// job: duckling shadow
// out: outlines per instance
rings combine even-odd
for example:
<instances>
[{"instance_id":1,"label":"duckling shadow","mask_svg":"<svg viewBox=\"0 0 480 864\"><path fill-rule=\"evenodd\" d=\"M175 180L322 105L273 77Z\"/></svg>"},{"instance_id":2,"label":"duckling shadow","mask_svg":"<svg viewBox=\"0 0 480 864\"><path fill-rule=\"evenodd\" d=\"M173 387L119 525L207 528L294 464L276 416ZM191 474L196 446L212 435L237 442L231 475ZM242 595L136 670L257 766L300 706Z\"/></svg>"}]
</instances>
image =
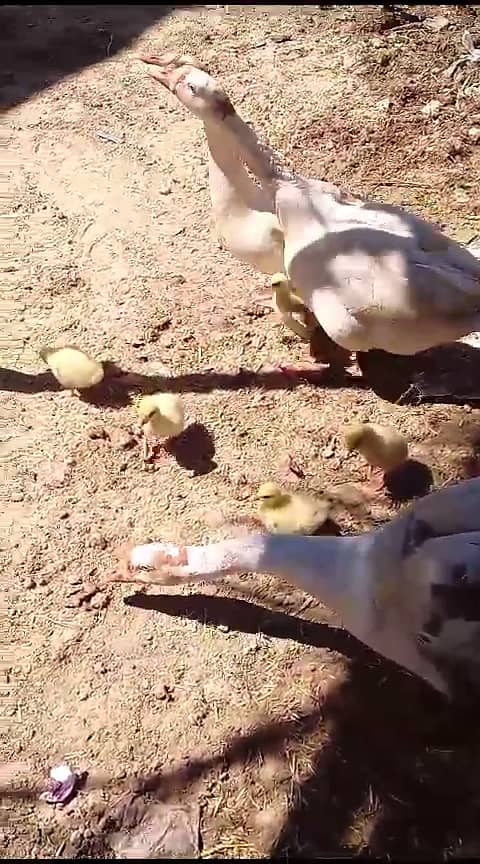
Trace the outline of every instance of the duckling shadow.
<instances>
[{"instance_id":1,"label":"duckling shadow","mask_svg":"<svg viewBox=\"0 0 480 864\"><path fill-rule=\"evenodd\" d=\"M429 349L412 356L396 355L379 350L357 353L357 361L367 384L381 399L402 405L416 405L432 403L445 404L466 404L480 408L480 350L464 343L456 342Z\"/></svg>"},{"instance_id":2,"label":"duckling shadow","mask_svg":"<svg viewBox=\"0 0 480 864\"><path fill-rule=\"evenodd\" d=\"M25 373L17 370L0 367L0 391L27 393L57 392L62 389L52 374L48 371L36 374Z\"/></svg>"},{"instance_id":3,"label":"duckling shadow","mask_svg":"<svg viewBox=\"0 0 480 864\"><path fill-rule=\"evenodd\" d=\"M384 479L386 489L392 500L399 503L408 501L414 498L422 497L428 493L433 485L434 480L432 472L429 466L417 460L409 459L396 469L387 473Z\"/></svg>"},{"instance_id":4,"label":"duckling shadow","mask_svg":"<svg viewBox=\"0 0 480 864\"><path fill-rule=\"evenodd\" d=\"M313 532L312 536L342 536L342 531L340 527L337 523L333 518L329 517L315 532Z\"/></svg>"},{"instance_id":5,"label":"duckling shadow","mask_svg":"<svg viewBox=\"0 0 480 864\"><path fill-rule=\"evenodd\" d=\"M213 434L204 424L195 422L191 424L176 438L166 443L165 447L174 457L180 466L193 471L194 476L206 475L216 468L218 464L214 461L215 447Z\"/></svg>"},{"instance_id":6,"label":"duckling shadow","mask_svg":"<svg viewBox=\"0 0 480 864\"><path fill-rule=\"evenodd\" d=\"M49 370L35 374L22 372L18 370L1 367L0 372L0 390L3 391L33 394L49 392L56 393L64 390ZM106 367L105 377L101 383L81 392L79 398L86 403L93 404L99 407L123 407L129 404L130 400L129 392L122 381L122 373L115 366L115 372L111 373L106 362Z\"/></svg>"}]
</instances>

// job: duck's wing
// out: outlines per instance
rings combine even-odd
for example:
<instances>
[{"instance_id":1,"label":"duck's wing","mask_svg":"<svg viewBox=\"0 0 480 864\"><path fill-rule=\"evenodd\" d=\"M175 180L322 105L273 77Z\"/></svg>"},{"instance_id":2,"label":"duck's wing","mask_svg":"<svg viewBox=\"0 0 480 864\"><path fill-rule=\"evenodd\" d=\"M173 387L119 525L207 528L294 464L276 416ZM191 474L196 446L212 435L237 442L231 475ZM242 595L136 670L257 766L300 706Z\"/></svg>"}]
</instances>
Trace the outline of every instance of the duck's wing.
<instances>
[{"instance_id":1,"label":"duck's wing","mask_svg":"<svg viewBox=\"0 0 480 864\"><path fill-rule=\"evenodd\" d=\"M408 640L410 661L409 668L432 681L433 677L447 682L447 689L452 693L466 682L480 686L480 479L476 478L441 489L420 500L403 515L384 527L375 540L376 578L380 587L385 582L394 586L392 595L381 596L379 608L385 636L397 643L399 634ZM433 676L427 672L429 666L435 671ZM393 642L391 652L386 656L394 656Z\"/></svg>"},{"instance_id":2,"label":"duck's wing","mask_svg":"<svg viewBox=\"0 0 480 864\"><path fill-rule=\"evenodd\" d=\"M461 534L472 531L480 531L480 478L475 478L451 485L432 493L416 502L403 518L408 521L408 529L405 536L405 541L407 546L415 542L415 534L424 534L424 539L455 534Z\"/></svg>"},{"instance_id":3,"label":"duck's wing","mask_svg":"<svg viewBox=\"0 0 480 864\"><path fill-rule=\"evenodd\" d=\"M451 695L465 695L474 688L480 691L480 530L467 533L449 535L428 540L405 560L403 569L406 604L410 622L415 628L415 636L420 656L431 663L442 678L447 681Z\"/></svg>"}]
</instances>

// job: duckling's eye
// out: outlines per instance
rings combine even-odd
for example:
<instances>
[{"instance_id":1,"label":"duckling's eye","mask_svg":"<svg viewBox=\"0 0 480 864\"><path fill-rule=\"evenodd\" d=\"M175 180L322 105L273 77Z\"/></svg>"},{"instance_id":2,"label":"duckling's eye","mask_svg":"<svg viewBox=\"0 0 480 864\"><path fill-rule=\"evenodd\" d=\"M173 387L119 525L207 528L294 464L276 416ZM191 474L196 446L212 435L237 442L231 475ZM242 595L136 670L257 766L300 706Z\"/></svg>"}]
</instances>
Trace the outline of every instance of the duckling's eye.
<instances>
[{"instance_id":1,"label":"duckling's eye","mask_svg":"<svg viewBox=\"0 0 480 864\"><path fill-rule=\"evenodd\" d=\"M187 86L190 91L193 95L196 95L197 91L197 86L189 82L187 82Z\"/></svg>"}]
</instances>

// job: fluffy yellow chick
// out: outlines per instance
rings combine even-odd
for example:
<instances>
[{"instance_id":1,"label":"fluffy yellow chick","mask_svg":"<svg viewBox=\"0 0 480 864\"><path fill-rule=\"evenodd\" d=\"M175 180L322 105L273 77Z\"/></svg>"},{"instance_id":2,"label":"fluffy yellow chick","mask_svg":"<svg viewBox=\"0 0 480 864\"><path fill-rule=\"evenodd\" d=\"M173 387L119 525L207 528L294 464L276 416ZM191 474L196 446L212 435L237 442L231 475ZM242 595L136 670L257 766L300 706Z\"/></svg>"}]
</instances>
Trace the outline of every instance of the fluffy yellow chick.
<instances>
[{"instance_id":1,"label":"fluffy yellow chick","mask_svg":"<svg viewBox=\"0 0 480 864\"><path fill-rule=\"evenodd\" d=\"M348 452L359 451L369 465L370 475L374 470L383 472L378 485L380 489L384 484L384 475L400 466L408 457L408 444L403 435L395 428L372 423L358 423L353 425L346 431L345 438Z\"/></svg>"},{"instance_id":2,"label":"fluffy yellow chick","mask_svg":"<svg viewBox=\"0 0 480 864\"><path fill-rule=\"evenodd\" d=\"M152 441L158 444L158 440L163 441L179 436L185 429L185 420L183 404L179 396L175 394L165 393L155 393L150 395L145 395L138 400L137 409L140 418L140 422L144 432L144 460L148 461L152 455Z\"/></svg>"},{"instance_id":3,"label":"fluffy yellow chick","mask_svg":"<svg viewBox=\"0 0 480 864\"><path fill-rule=\"evenodd\" d=\"M39 350L39 355L48 366L55 377L64 388L69 390L75 395L80 395L79 391L90 388L98 384L103 380L104 374L103 364L92 358L79 348L67 345L63 347L55 348L44 347Z\"/></svg>"},{"instance_id":4,"label":"fluffy yellow chick","mask_svg":"<svg viewBox=\"0 0 480 864\"><path fill-rule=\"evenodd\" d=\"M271 482L266 482L259 487L256 497L260 502L259 511L260 517L267 530L271 533L301 534L305 535L314 534L328 519L331 507L331 501L325 498L321 498L305 493L290 492Z\"/></svg>"},{"instance_id":5,"label":"fluffy yellow chick","mask_svg":"<svg viewBox=\"0 0 480 864\"><path fill-rule=\"evenodd\" d=\"M284 324L304 341L308 342L310 339L312 328L307 325L306 318L307 310L304 303L293 291L288 277L282 273L275 273L271 279L271 283L274 308L280 316ZM302 322L297 320L293 317L294 313L298 315L302 318Z\"/></svg>"}]
</instances>

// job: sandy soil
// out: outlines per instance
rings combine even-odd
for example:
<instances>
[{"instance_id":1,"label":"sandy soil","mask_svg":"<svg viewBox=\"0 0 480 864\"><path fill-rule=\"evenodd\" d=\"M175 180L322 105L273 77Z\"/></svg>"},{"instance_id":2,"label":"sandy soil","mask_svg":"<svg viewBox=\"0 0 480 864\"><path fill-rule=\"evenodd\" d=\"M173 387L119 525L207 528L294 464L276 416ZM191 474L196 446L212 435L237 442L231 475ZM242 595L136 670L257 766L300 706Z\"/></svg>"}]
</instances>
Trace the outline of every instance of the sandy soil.
<instances>
[{"instance_id":1,"label":"sandy soil","mask_svg":"<svg viewBox=\"0 0 480 864\"><path fill-rule=\"evenodd\" d=\"M341 428L351 417L392 420L409 436L413 457L431 467L435 484L465 476L476 453L477 413L467 405L400 406L380 398L371 388L314 386L261 371L271 363L308 360L308 348L286 333L272 314L254 301L266 281L219 250L210 219L205 144L201 125L144 75L134 53L175 47L196 55L219 76L240 111L299 169L344 183L355 192L402 203L447 226L445 230L467 242L480 230L480 145L473 145L467 130L480 121L479 91L461 93L462 82L441 78L449 63L461 54L464 29L479 37L478 15L437 7L451 22L437 33L420 24L383 32L379 7L295 9L165 14L167 7L6 7L0 13L5 69L0 82L9 157L2 282L5 325L1 356L2 475L5 660L3 667L2 855L6 857L111 855L106 816L123 795L192 805L199 813L203 857L306 855L340 852L401 855L479 854L480 756L476 721L457 717L420 683L368 653L335 627L334 615L302 594L267 577L243 577L189 591L136 594L122 586L103 593L94 589L112 566L114 548L124 540L200 540L221 535L229 517L252 513L249 495L263 478L279 478L312 489L345 482L361 485L365 469L359 460L345 459ZM127 369L153 377L167 367L173 377L163 385L182 392L192 427L179 457L146 472L130 429L134 417L128 393L113 382L81 402L60 391L36 355L39 344L73 342ZM70 805L57 810L37 799L50 766L63 758L89 777ZM346 533L388 520L399 505L383 496L369 506L338 510L338 523ZM435 97L442 103L438 117L428 120L419 109ZM303 464L305 479L285 472L289 455Z\"/></svg>"}]
</instances>

